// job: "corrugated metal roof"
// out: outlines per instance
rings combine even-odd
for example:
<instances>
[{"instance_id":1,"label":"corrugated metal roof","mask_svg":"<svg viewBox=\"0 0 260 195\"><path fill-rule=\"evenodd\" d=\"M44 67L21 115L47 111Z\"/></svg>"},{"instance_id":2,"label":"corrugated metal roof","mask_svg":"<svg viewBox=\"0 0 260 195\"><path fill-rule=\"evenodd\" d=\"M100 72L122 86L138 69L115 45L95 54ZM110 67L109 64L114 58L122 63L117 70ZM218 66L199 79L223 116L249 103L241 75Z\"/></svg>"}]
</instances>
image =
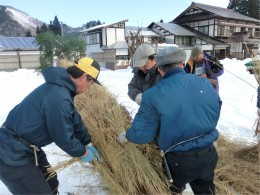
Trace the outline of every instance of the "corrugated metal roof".
<instances>
[{"instance_id":1,"label":"corrugated metal roof","mask_svg":"<svg viewBox=\"0 0 260 195\"><path fill-rule=\"evenodd\" d=\"M38 48L35 37L0 37L0 43L1 49L6 50L18 49L23 50L39 50L39 46Z\"/></svg>"},{"instance_id":2,"label":"corrugated metal roof","mask_svg":"<svg viewBox=\"0 0 260 195\"><path fill-rule=\"evenodd\" d=\"M174 23L167 23L154 22L148 26L151 27L155 24L158 26L160 26L162 28L175 35L188 36L195 36L195 34L186 29L179 25Z\"/></svg>"}]
</instances>

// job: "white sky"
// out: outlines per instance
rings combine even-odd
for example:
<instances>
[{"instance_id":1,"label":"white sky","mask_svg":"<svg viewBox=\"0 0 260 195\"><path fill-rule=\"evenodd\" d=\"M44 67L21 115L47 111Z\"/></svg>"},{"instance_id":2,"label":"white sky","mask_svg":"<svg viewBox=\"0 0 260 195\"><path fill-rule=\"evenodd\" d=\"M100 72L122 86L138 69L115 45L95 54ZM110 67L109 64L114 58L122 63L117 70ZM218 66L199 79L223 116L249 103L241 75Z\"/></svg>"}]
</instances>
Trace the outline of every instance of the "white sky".
<instances>
[{"instance_id":1,"label":"white sky","mask_svg":"<svg viewBox=\"0 0 260 195\"><path fill-rule=\"evenodd\" d=\"M256 139L254 136L253 125L257 117L256 111L257 111L256 105L257 97L256 88L258 85L255 79L254 75L248 73L244 65L249 59L242 61L234 59L225 59L221 61L224 64L225 72L219 79L220 83L220 96L223 102L220 119L217 127L220 133L226 137L232 140L248 144L256 143ZM32 90L44 82L43 77L37 74L32 70L23 69L12 72L0 72L0 86L2 93L0 97L0 106L1 110L0 115L0 125L4 122L9 110L18 103ZM59 194L66 194L66 192L73 192L76 194L105 194L105 192L100 186L98 174L92 172L91 166L83 167L79 164L75 164L58 173L60 183ZM109 91L116 95L118 102L124 105L129 110L133 117L138 109L138 105L127 96L127 85L130 81L132 77L131 68L127 69L114 71L108 70L102 70L99 79L103 85L107 87ZM48 156L51 165L69 158L66 154L59 149L54 143L44 148ZM0 195L10 194L4 185L0 182ZM255 87L252 87L245 82L248 82ZM234 74L242 79L239 79L232 74ZM79 186L85 186L84 190ZM190 191L189 187L186 192Z\"/></svg>"},{"instance_id":2,"label":"white sky","mask_svg":"<svg viewBox=\"0 0 260 195\"><path fill-rule=\"evenodd\" d=\"M20 10L39 20L48 24L52 21L57 14L58 20L72 27L79 27L88 22L93 20L97 21L98 20L107 24L120 21L126 19L130 20L125 25L132 26L138 26L147 27L150 23L159 21L162 19L166 22L170 22L192 4L192 0L133 0L129 1L121 0L111 0L107 1L101 0L60 0L9 0L1 0L0 5L8 5ZM220 7L227 8L229 0L197 0L196 3L201 3Z\"/></svg>"}]
</instances>

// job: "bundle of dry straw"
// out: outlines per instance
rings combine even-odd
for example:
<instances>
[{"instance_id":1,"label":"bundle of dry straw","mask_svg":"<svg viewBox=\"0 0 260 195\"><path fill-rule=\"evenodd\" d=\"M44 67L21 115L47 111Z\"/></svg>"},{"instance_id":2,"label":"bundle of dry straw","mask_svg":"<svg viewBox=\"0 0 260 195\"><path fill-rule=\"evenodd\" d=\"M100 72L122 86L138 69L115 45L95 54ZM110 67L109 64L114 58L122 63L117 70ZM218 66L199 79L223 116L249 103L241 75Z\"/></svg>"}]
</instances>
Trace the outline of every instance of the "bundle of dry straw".
<instances>
[{"instance_id":1,"label":"bundle of dry straw","mask_svg":"<svg viewBox=\"0 0 260 195\"><path fill-rule=\"evenodd\" d=\"M246 146L240 143L236 143L226 140L224 137L220 136L217 142L217 148L219 159L217 167L215 171L215 178L216 190L217 194L246 194L251 195L253 194L258 195L260 187L259 177L260 173L259 164L258 160L259 156L257 149L257 146Z\"/></svg>"},{"instance_id":2,"label":"bundle of dry straw","mask_svg":"<svg viewBox=\"0 0 260 195\"><path fill-rule=\"evenodd\" d=\"M131 120L130 114L128 112L125 108L117 103L116 98L111 95L106 89L98 86L94 86L86 93L78 96L75 102L76 106L89 130L92 137L92 141L101 153L104 160L104 162L100 163L95 162L94 167L101 175L103 182L113 194L169 194L167 183L161 170L159 151L154 144L139 146L129 143L124 146L117 142L117 135L129 127Z\"/></svg>"},{"instance_id":3,"label":"bundle of dry straw","mask_svg":"<svg viewBox=\"0 0 260 195\"><path fill-rule=\"evenodd\" d=\"M81 115L83 120L91 134L93 143L99 150L103 158L103 163L94 162L94 169L100 173L102 182L107 188L111 194L170 194L169 189L169 184L161 168L161 159L159 150L155 144L136 145L128 142L125 147L118 143L116 139L118 134L127 129L130 125L132 119L126 108L118 104L115 97L103 87L93 85L89 91L76 97L75 102L77 108ZM259 194L259 166L258 162L259 154L251 151L257 151L255 146L247 148L243 145L230 142L221 137L217 142L217 149L219 156L219 161L215 173L215 181L217 194L232 194L236 193L243 194ZM68 162L65 166L70 166ZM53 167L56 171L58 167Z\"/></svg>"}]
</instances>

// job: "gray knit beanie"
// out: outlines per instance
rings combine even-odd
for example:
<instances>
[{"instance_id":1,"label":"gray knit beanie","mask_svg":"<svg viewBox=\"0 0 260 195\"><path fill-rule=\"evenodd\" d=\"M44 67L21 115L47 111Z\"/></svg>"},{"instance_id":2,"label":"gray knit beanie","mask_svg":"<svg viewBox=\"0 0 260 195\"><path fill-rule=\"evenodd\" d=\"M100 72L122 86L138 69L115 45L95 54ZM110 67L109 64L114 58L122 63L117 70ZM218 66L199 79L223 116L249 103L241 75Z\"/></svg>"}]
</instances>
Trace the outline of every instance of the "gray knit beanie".
<instances>
[{"instance_id":1,"label":"gray knit beanie","mask_svg":"<svg viewBox=\"0 0 260 195\"><path fill-rule=\"evenodd\" d=\"M157 66L160 66L170 64L178 63L184 61L186 61L186 52L183 50L178 48L178 47L170 46L172 47L167 47L159 51L155 57L156 57L156 62Z\"/></svg>"},{"instance_id":2,"label":"gray knit beanie","mask_svg":"<svg viewBox=\"0 0 260 195\"><path fill-rule=\"evenodd\" d=\"M203 51L201 47L197 45L193 47L191 53L190 58L193 60L195 60Z\"/></svg>"}]
</instances>

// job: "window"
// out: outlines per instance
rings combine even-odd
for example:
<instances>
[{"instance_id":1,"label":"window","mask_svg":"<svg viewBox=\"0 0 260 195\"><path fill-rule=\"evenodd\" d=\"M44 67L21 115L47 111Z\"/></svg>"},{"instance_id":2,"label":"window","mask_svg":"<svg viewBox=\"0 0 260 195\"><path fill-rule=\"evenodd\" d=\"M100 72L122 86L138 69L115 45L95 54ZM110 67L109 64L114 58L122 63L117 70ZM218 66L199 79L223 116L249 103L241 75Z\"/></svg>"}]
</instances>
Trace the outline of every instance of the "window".
<instances>
[{"instance_id":1,"label":"window","mask_svg":"<svg viewBox=\"0 0 260 195\"><path fill-rule=\"evenodd\" d=\"M229 35L232 36L235 31L235 27L234 26L230 26L230 30Z\"/></svg>"},{"instance_id":2,"label":"window","mask_svg":"<svg viewBox=\"0 0 260 195\"><path fill-rule=\"evenodd\" d=\"M219 26L217 31L217 35L220 36L224 36L225 28L224 26Z\"/></svg>"},{"instance_id":3,"label":"window","mask_svg":"<svg viewBox=\"0 0 260 195\"><path fill-rule=\"evenodd\" d=\"M99 34L97 33L93 34L91 34L87 35L87 43L88 45L95 44L99 44L100 42L99 38Z\"/></svg>"},{"instance_id":4,"label":"window","mask_svg":"<svg viewBox=\"0 0 260 195\"><path fill-rule=\"evenodd\" d=\"M200 26L199 28L198 26L198 31L204 34L208 35L209 33L209 26Z\"/></svg>"},{"instance_id":5,"label":"window","mask_svg":"<svg viewBox=\"0 0 260 195\"><path fill-rule=\"evenodd\" d=\"M246 28L245 27L241 27L241 32L245 32L246 30Z\"/></svg>"},{"instance_id":6,"label":"window","mask_svg":"<svg viewBox=\"0 0 260 195\"><path fill-rule=\"evenodd\" d=\"M120 23L119 22L118 27L124 27L124 23Z\"/></svg>"},{"instance_id":7,"label":"window","mask_svg":"<svg viewBox=\"0 0 260 195\"><path fill-rule=\"evenodd\" d=\"M191 45L191 37L187 36L175 36L175 44L180 45Z\"/></svg>"},{"instance_id":8,"label":"window","mask_svg":"<svg viewBox=\"0 0 260 195\"><path fill-rule=\"evenodd\" d=\"M248 28L248 33L253 34L253 29L252 28Z\"/></svg>"}]
</instances>

